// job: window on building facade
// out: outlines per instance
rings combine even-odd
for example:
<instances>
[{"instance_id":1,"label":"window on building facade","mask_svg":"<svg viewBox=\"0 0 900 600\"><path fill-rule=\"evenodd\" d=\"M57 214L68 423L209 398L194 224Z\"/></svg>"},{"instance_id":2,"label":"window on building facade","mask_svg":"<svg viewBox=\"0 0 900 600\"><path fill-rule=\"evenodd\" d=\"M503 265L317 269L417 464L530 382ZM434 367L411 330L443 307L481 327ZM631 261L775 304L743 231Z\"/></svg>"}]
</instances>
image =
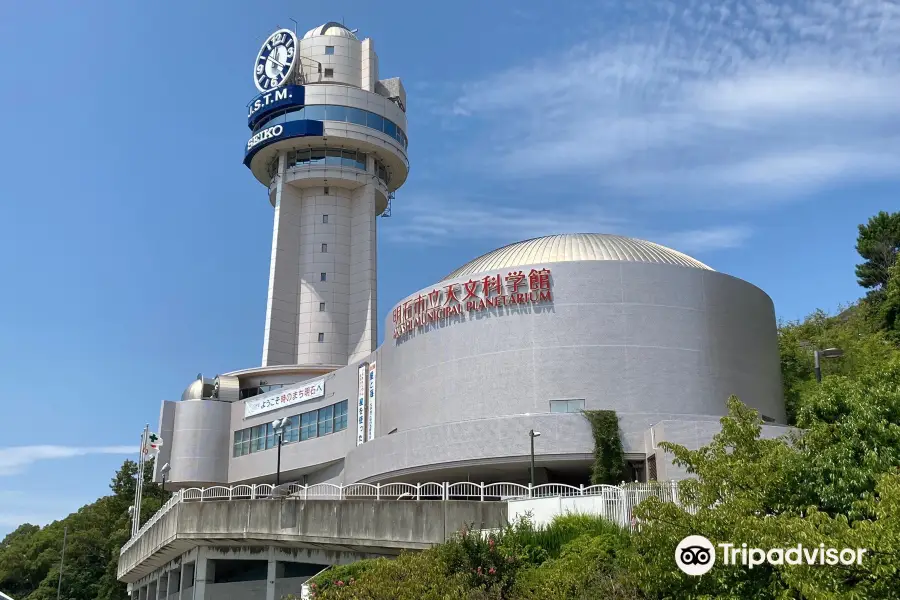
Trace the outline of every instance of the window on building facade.
<instances>
[{"instance_id":1,"label":"window on building facade","mask_svg":"<svg viewBox=\"0 0 900 600\"><path fill-rule=\"evenodd\" d=\"M318 431L320 436L329 434L333 432L333 406L329 406L318 411Z\"/></svg>"},{"instance_id":2,"label":"window on building facade","mask_svg":"<svg viewBox=\"0 0 900 600\"><path fill-rule=\"evenodd\" d=\"M266 384L262 384L256 387L242 388L240 391L240 399L244 399L269 392L275 390L283 388L287 384L274 384L270 385Z\"/></svg>"},{"instance_id":3,"label":"window on building facade","mask_svg":"<svg viewBox=\"0 0 900 600\"><path fill-rule=\"evenodd\" d=\"M328 249L327 248L327 243L322 243L321 246L321 252L323 253L327 253Z\"/></svg>"},{"instance_id":4,"label":"window on building facade","mask_svg":"<svg viewBox=\"0 0 900 600\"><path fill-rule=\"evenodd\" d=\"M362 109L338 105L308 105L298 109L290 109L283 113L278 113L271 117L261 120L255 125L254 133L273 126L297 120L336 121L345 122L369 128L374 128L394 139L406 149L408 145L408 140L402 128L391 120ZM292 153L288 152L288 165L292 164L291 159ZM319 164L315 159L312 164ZM301 150L298 154L308 152ZM324 153L321 157L324 163Z\"/></svg>"},{"instance_id":5,"label":"window on building facade","mask_svg":"<svg viewBox=\"0 0 900 600\"><path fill-rule=\"evenodd\" d=\"M323 224L327 224L328 222L328 217L330 217L326 214L325 213L322 217L322 222Z\"/></svg>"},{"instance_id":6,"label":"window on building facade","mask_svg":"<svg viewBox=\"0 0 900 600\"><path fill-rule=\"evenodd\" d=\"M334 72L333 68L325 68L324 71L324 76L327 78L332 78L334 74Z\"/></svg>"},{"instance_id":7,"label":"window on building facade","mask_svg":"<svg viewBox=\"0 0 900 600\"><path fill-rule=\"evenodd\" d=\"M348 400L345 400L335 405L334 424L334 432L347 429L348 409Z\"/></svg>"},{"instance_id":8,"label":"window on building facade","mask_svg":"<svg viewBox=\"0 0 900 600\"><path fill-rule=\"evenodd\" d=\"M300 437L301 441L316 438L317 436L317 411L301 414L301 422Z\"/></svg>"},{"instance_id":9,"label":"window on building facade","mask_svg":"<svg viewBox=\"0 0 900 600\"><path fill-rule=\"evenodd\" d=\"M318 335L318 342L320 342L320 343L325 341L325 334L321 332Z\"/></svg>"},{"instance_id":10,"label":"window on building facade","mask_svg":"<svg viewBox=\"0 0 900 600\"><path fill-rule=\"evenodd\" d=\"M288 418L290 419L285 429L283 435L283 443L291 443L299 441L299 434L300 420L299 415Z\"/></svg>"},{"instance_id":11,"label":"window on building facade","mask_svg":"<svg viewBox=\"0 0 900 600\"><path fill-rule=\"evenodd\" d=\"M250 428L250 452L253 453L265 449L265 444L266 424Z\"/></svg>"},{"instance_id":12,"label":"window on building facade","mask_svg":"<svg viewBox=\"0 0 900 600\"><path fill-rule=\"evenodd\" d=\"M250 453L250 429L245 429L234 432L234 439L233 456L242 456Z\"/></svg>"},{"instance_id":13,"label":"window on building facade","mask_svg":"<svg viewBox=\"0 0 900 600\"><path fill-rule=\"evenodd\" d=\"M328 55L334 55L334 50L335 50L334 46L326 46L325 49L325 54Z\"/></svg>"},{"instance_id":14,"label":"window on building facade","mask_svg":"<svg viewBox=\"0 0 900 600\"><path fill-rule=\"evenodd\" d=\"M285 444L308 440L345 430L348 424L348 412L349 400L344 401L315 410L290 416L289 422L284 431L283 443ZM238 457L276 447L278 442L270 423L234 431L233 456Z\"/></svg>"},{"instance_id":15,"label":"window on building facade","mask_svg":"<svg viewBox=\"0 0 900 600\"><path fill-rule=\"evenodd\" d=\"M320 302L319 305L319 310L320 312L324 312L325 310L325 302Z\"/></svg>"},{"instance_id":16,"label":"window on building facade","mask_svg":"<svg viewBox=\"0 0 900 600\"><path fill-rule=\"evenodd\" d=\"M563 400L550 400L550 405L551 413L576 413L584 410L585 403L584 399L567 399Z\"/></svg>"},{"instance_id":17,"label":"window on building facade","mask_svg":"<svg viewBox=\"0 0 900 600\"><path fill-rule=\"evenodd\" d=\"M326 280L326 273L322 272L324 273L320 273L320 281L325 282Z\"/></svg>"}]
</instances>

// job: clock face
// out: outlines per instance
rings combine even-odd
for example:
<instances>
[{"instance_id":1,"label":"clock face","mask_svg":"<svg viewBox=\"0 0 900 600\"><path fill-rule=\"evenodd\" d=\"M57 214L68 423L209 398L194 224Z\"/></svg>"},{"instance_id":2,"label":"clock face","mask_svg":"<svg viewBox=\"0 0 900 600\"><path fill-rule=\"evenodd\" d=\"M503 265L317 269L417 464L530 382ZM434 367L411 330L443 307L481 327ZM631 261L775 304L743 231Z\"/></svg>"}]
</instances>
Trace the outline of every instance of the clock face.
<instances>
[{"instance_id":1,"label":"clock face","mask_svg":"<svg viewBox=\"0 0 900 600\"><path fill-rule=\"evenodd\" d=\"M297 46L296 37L292 31L285 29L281 29L272 34L263 44L258 54L254 67L254 80L257 88L262 92L269 91L282 85L292 73L295 62Z\"/></svg>"}]
</instances>

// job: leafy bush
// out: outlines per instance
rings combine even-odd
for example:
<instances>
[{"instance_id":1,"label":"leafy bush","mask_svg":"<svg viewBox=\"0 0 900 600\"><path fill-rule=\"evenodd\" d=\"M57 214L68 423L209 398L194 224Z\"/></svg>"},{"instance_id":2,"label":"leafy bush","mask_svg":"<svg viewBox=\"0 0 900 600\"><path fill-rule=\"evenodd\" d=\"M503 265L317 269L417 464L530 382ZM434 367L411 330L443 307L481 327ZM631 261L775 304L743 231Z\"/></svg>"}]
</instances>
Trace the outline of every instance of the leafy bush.
<instances>
[{"instance_id":1,"label":"leafy bush","mask_svg":"<svg viewBox=\"0 0 900 600\"><path fill-rule=\"evenodd\" d=\"M415 554L406 553L395 559L373 559L331 569L312 579L310 583L316 599L365 599L370 600L416 598L487 600L519 598L522 593L536 593L551 588L538 586L531 592L527 586L520 592L513 591L520 573L531 571L549 561L559 560L560 578L567 570L578 574L576 583L555 585L554 590L588 589L590 582L610 578L609 571L589 567L601 557L607 559L629 545L628 534L617 526L597 517L584 515L567 515L559 517L546 527L536 527L527 516L501 530L485 534L467 526L441 546ZM594 548L585 559L577 558L585 548ZM554 595L544 597L570 597Z\"/></svg>"},{"instance_id":2,"label":"leafy bush","mask_svg":"<svg viewBox=\"0 0 900 600\"><path fill-rule=\"evenodd\" d=\"M465 573L449 573L438 552L433 549L416 553L405 553L394 559L379 558L356 563L365 565L347 580L335 579L329 570L310 581L311 595L315 600L350 599L381 600L490 600L500 597L487 595L483 589L474 588Z\"/></svg>"},{"instance_id":3,"label":"leafy bush","mask_svg":"<svg viewBox=\"0 0 900 600\"><path fill-rule=\"evenodd\" d=\"M629 533L609 523L590 523L588 519L564 517L554 523L558 529L567 532L575 531L578 526L584 527L587 531L563 545L557 557L549 559L539 565L526 568L519 573L510 597L523 600L551 598L581 600L597 598L618 599L641 598L636 586L627 582L618 563L618 557L629 550L631 545Z\"/></svg>"}]
</instances>

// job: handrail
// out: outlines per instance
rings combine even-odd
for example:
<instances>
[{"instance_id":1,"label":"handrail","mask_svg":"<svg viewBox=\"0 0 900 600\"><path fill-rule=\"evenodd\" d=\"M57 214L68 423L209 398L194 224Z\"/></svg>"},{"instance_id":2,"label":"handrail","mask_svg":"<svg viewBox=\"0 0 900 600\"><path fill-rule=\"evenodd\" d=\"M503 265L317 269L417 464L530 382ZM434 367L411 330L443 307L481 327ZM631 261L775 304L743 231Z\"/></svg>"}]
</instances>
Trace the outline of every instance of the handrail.
<instances>
[{"instance_id":1,"label":"handrail","mask_svg":"<svg viewBox=\"0 0 900 600\"><path fill-rule=\"evenodd\" d=\"M289 484L289 495L277 497L288 500L336 500L359 499L384 500L437 500L502 501L562 497L598 497L615 504L613 509L619 521L626 524L630 521L631 509L650 496L678 504L678 481L623 484L619 486L603 485L579 486L551 483L533 486L507 482L489 483L460 482L394 483L378 484L362 483L343 484L321 483L309 485ZM122 554L142 535L179 502L195 502L239 500L258 500L271 498L275 485L270 484L238 484L231 486L220 485L203 488L194 487L178 490L122 547Z\"/></svg>"}]
</instances>

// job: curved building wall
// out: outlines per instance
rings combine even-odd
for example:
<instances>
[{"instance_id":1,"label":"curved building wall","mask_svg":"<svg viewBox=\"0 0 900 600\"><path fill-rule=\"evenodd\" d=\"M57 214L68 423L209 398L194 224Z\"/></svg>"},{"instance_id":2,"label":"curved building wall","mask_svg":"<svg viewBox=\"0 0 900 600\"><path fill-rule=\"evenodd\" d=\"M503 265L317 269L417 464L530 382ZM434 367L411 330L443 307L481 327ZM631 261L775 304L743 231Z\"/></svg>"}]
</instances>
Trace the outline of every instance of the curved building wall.
<instances>
[{"instance_id":1,"label":"curved building wall","mask_svg":"<svg viewBox=\"0 0 900 600\"><path fill-rule=\"evenodd\" d=\"M309 60L301 61L298 67L298 75L303 83L340 83L357 87L363 87L362 74L363 59L362 44L358 39L334 35L317 35L299 40L299 56ZM330 76L326 77L325 69L329 69Z\"/></svg>"},{"instance_id":2,"label":"curved building wall","mask_svg":"<svg viewBox=\"0 0 900 600\"><path fill-rule=\"evenodd\" d=\"M374 478L384 474L389 462L396 471L485 457L473 445L491 446L490 438L525 440L506 454L512 456L526 451L528 424L509 417L550 413L551 399L584 399L586 409L613 409L619 414L627 446L637 450L639 433L660 420L725 415L727 398L732 394L780 424L785 421L773 304L765 293L747 282L713 271L669 265L616 261L586 261L535 265L552 269L553 303L501 307L462 315L394 340L392 318L388 318L384 345L378 350L378 404L376 431L379 437L396 428L396 433L353 450L347 460L347 480ZM541 454L573 453L572 436L583 441L582 453L592 450L587 424L570 426L584 430L558 439L546 434L540 438ZM427 444L412 443L421 428L428 428ZM481 434L454 434L459 427L477 428ZM468 281L468 277L438 283L435 288ZM515 267L528 273L532 266Z\"/></svg>"},{"instance_id":3,"label":"curved building wall","mask_svg":"<svg viewBox=\"0 0 900 600\"><path fill-rule=\"evenodd\" d=\"M229 464L229 453L231 434L231 411L232 403L209 400L187 400L175 403L175 413L171 444L169 481L173 484L212 484L227 481Z\"/></svg>"}]
</instances>

